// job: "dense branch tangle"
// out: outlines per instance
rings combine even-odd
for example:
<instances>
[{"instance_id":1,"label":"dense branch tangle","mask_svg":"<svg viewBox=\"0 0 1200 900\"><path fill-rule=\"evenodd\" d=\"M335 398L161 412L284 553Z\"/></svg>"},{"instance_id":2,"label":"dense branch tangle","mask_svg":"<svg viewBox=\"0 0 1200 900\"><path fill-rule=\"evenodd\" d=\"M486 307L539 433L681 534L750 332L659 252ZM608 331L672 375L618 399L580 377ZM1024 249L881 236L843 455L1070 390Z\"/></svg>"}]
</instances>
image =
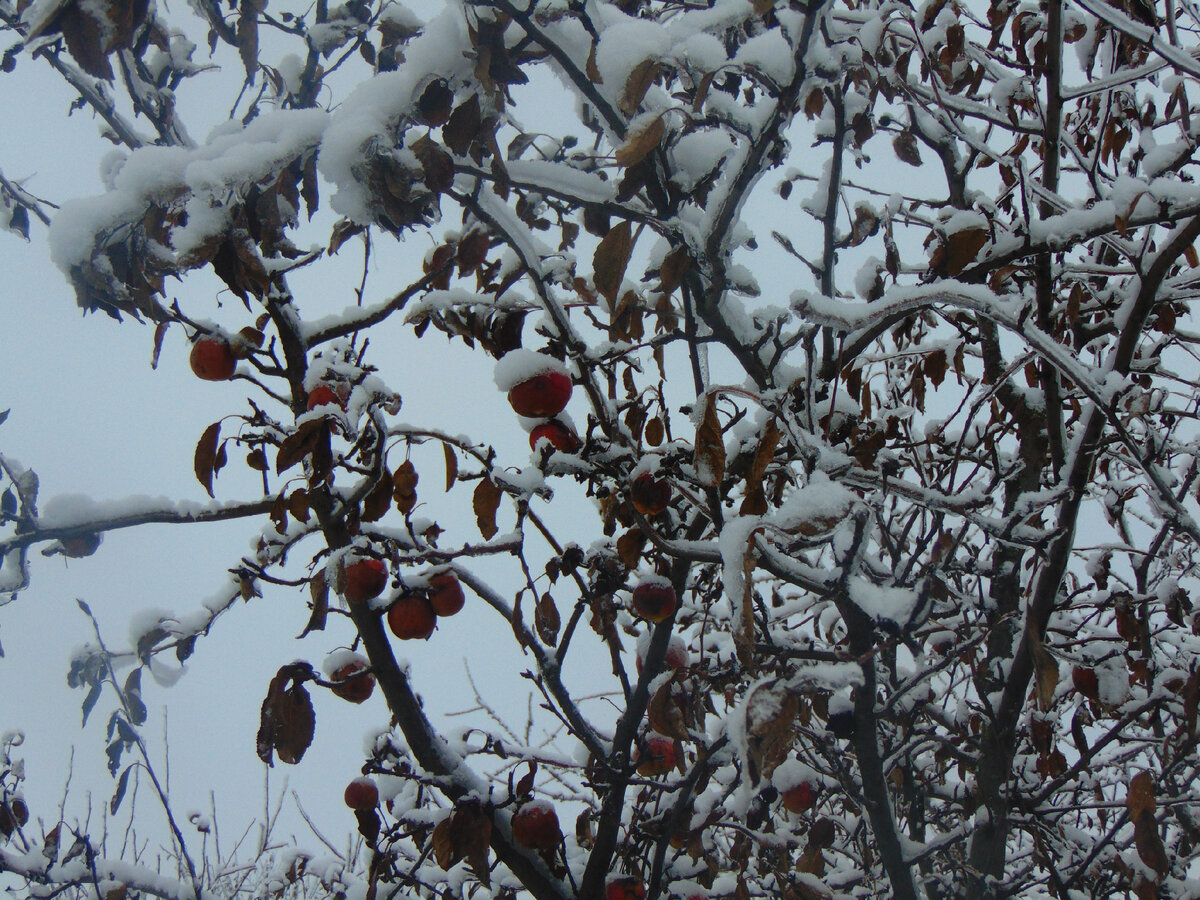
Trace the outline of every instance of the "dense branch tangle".
<instances>
[{"instance_id":1,"label":"dense branch tangle","mask_svg":"<svg viewBox=\"0 0 1200 900\"><path fill-rule=\"evenodd\" d=\"M87 221L67 208L53 227L94 236L65 266L85 308L148 318L231 343L255 407L223 431L261 472L272 520L244 578L314 583L309 630L326 627L326 588L342 588L348 558L386 559L399 584L384 600L347 609L399 729L366 766L413 782L387 817L360 825L376 855L364 878L441 891L458 865L494 891L522 888L539 898L599 897L615 873L648 885L649 895L791 897L1196 896L1186 879L1199 839L1193 784L1199 684L1191 607L1196 511L1196 349L1184 327L1195 293L1200 194L1193 181L1194 12L1134 5L1129 13L1051 0L1047 8L876 3L469 0L419 23L377 4L296 16L289 32L308 48L302 84L275 76L239 114L248 122L139 179L157 149L140 149ZM450 743L424 711L382 625L387 604L426 588L433 566L451 567L529 651L529 677L554 737L537 753L543 772L516 787L489 764L498 736L479 750ZM580 387L553 439L526 456L489 445L471 421L398 426L399 398L418 388L413 372L392 368L373 335L401 318L425 342L439 332L499 359L533 350ZM355 310L320 309L309 273L326 265L288 236L330 193L340 214L328 253L365 242ZM530 849L509 826L514 807L551 788L578 825L560 846ZM75 523L42 521L14 481L1 546L22 565L27 546L74 535ZM246 306L164 302L163 279L208 266ZM421 278L404 277L376 255L383 233L432 235ZM570 664L589 642L609 658L616 711L578 699L596 691ZM637 617L631 590L652 574L666 580L681 606L656 625ZM324 112L317 55L331 68L371 65L363 86ZM259 71L253 13L213 21L250 72ZM64 56L83 53L44 22L26 51L79 78ZM130 89L146 32L168 33L159 11L100 54L122 54ZM594 515L554 516L574 481L585 488ZM454 809L439 832L415 826L414 802ZM429 448L443 450L448 495L430 501ZM247 151L215 184L191 166ZM647 764L658 731L668 737L676 767ZM186 144L175 119L161 119L158 142ZM290 516L312 525L280 551ZM333 390L334 404L307 409L319 386ZM199 475L219 471L215 437ZM6 9L4 19L32 40L34 30ZM87 520L88 534L130 522ZM76 62L103 78L94 56Z\"/></svg>"}]
</instances>

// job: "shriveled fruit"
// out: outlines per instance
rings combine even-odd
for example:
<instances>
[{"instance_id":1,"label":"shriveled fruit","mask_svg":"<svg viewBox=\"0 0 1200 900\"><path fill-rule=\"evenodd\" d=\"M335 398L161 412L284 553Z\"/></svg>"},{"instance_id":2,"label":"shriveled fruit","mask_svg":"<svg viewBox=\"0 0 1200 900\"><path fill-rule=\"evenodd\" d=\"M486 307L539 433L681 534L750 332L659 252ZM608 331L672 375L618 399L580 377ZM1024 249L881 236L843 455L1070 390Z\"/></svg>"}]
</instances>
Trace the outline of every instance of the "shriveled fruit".
<instances>
[{"instance_id":1,"label":"shriveled fruit","mask_svg":"<svg viewBox=\"0 0 1200 900\"><path fill-rule=\"evenodd\" d=\"M630 489L630 498L635 509L643 515L650 516L659 515L667 509L670 503L671 495L670 485L667 481L654 478L650 473L644 473L635 479Z\"/></svg>"},{"instance_id":2,"label":"shriveled fruit","mask_svg":"<svg viewBox=\"0 0 1200 900\"><path fill-rule=\"evenodd\" d=\"M231 347L226 341L212 337L201 337L193 343L190 353L189 360L192 371L202 380L215 381L223 381L231 378L236 368L236 359Z\"/></svg>"},{"instance_id":3,"label":"shriveled fruit","mask_svg":"<svg viewBox=\"0 0 1200 900\"><path fill-rule=\"evenodd\" d=\"M456 576L448 571L434 576L429 579L430 587L428 597L431 608L437 616L453 616L463 608L465 601L464 593L461 584Z\"/></svg>"},{"instance_id":4,"label":"shriveled fruit","mask_svg":"<svg viewBox=\"0 0 1200 900\"><path fill-rule=\"evenodd\" d=\"M427 597L422 594L412 594L400 598L388 609L387 618L389 627L395 636L403 640L426 639L431 636L436 626L437 617Z\"/></svg>"}]
</instances>

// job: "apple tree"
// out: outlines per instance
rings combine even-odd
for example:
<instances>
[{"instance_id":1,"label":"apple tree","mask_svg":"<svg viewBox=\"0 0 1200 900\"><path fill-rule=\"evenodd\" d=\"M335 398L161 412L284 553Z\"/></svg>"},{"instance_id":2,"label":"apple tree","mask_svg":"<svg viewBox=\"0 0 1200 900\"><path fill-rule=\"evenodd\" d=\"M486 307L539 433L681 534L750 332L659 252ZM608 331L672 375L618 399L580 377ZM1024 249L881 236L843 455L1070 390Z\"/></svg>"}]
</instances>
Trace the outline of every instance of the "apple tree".
<instances>
[{"instance_id":1,"label":"apple tree","mask_svg":"<svg viewBox=\"0 0 1200 900\"><path fill-rule=\"evenodd\" d=\"M3 588L19 605L37 592L39 552L90 555L104 533L154 522L241 521L256 543L198 615L151 622L128 647L98 641L76 655L69 676L89 710L107 690L113 776L124 779L147 717L138 679L156 660L201 654L242 606L286 596L296 629L344 648L325 663L282 657L245 748L268 764L300 764L315 731L313 692L384 696L389 714L345 799L356 813L363 853L334 866L300 855L259 874L258 895L588 898L1199 897L1197 584L1200 369L1190 315L1199 277L1198 14L1190 4L845 0L351 0L343 4L0 0L5 70L41 66L67 82L117 150L95 196L53 206L28 185L0 178L0 222L51 253L83 308L145 330L148 344L185 333L197 377L236 384L243 400L198 434L192 468L213 502L40 507L36 474L1 456ZM6 745L0 803L0 869L40 896L232 896L230 875L187 855L168 873L30 830L14 748ZM512 682L554 739L536 746L480 709L467 730L426 713L404 642L439 641L464 603L524 655ZM496 379L469 401L527 429L530 446L503 445L467 416L410 420L410 402L432 375L405 360L418 348L449 341L486 360ZM223 83L228 121L190 124L183 113Z\"/></svg>"}]
</instances>

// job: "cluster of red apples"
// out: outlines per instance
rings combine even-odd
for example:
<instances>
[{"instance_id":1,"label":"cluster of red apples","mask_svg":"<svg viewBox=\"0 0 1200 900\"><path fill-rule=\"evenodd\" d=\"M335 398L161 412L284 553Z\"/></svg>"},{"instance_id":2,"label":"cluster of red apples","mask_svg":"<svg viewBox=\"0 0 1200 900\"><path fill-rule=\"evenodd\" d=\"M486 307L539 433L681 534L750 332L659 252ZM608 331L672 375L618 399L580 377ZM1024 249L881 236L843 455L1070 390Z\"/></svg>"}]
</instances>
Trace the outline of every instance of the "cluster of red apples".
<instances>
[{"instance_id":1,"label":"cluster of red apples","mask_svg":"<svg viewBox=\"0 0 1200 900\"><path fill-rule=\"evenodd\" d=\"M443 572L430 577L428 590L414 590L405 593L395 600L387 610L387 623L394 635L403 640L428 639L436 628L438 618L453 616L463 608L465 599L461 584L453 572ZM389 575L386 562L372 557L356 557L343 564L341 571L341 592L349 604L364 604L380 595L386 587Z\"/></svg>"},{"instance_id":2,"label":"cluster of red apples","mask_svg":"<svg viewBox=\"0 0 1200 900\"><path fill-rule=\"evenodd\" d=\"M234 376L238 359L241 355L233 344L218 336L207 335L198 338L193 342L189 357L190 366L194 374L202 380L218 382L230 380ZM343 383L333 384L322 383L313 388L308 394L306 408L310 411L322 406L333 405L345 411L350 393L349 386Z\"/></svg>"},{"instance_id":3,"label":"cluster of red apples","mask_svg":"<svg viewBox=\"0 0 1200 900\"><path fill-rule=\"evenodd\" d=\"M565 409L573 391L571 379L565 372L552 368L519 381L507 391L507 399L514 411L522 417L546 420L533 427L530 433L530 447L535 450L542 439L547 439L556 450L569 453L577 452L581 446L579 438L569 426L557 417Z\"/></svg>"}]
</instances>

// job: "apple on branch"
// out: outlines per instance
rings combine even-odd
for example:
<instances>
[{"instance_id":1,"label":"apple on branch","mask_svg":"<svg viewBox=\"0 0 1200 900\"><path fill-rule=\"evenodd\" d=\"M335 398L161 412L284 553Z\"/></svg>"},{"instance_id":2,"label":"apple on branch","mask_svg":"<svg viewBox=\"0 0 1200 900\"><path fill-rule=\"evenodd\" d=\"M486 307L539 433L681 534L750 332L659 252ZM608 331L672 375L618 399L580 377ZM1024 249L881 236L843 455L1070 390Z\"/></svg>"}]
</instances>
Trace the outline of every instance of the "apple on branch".
<instances>
[{"instance_id":1,"label":"apple on branch","mask_svg":"<svg viewBox=\"0 0 1200 900\"><path fill-rule=\"evenodd\" d=\"M361 655L348 650L339 650L328 655L323 666L329 681L336 682L330 689L335 695L352 703L361 704L371 697L375 686L375 678L370 672L370 662Z\"/></svg>"},{"instance_id":2,"label":"apple on branch","mask_svg":"<svg viewBox=\"0 0 1200 900\"><path fill-rule=\"evenodd\" d=\"M652 575L642 579L632 592L632 609L639 617L654 623L662 622L671 616L678 608L678 597L674 588L669 580L663 576Z\"/></svg>"},{"instance_id":3,"label":"apple on branch","mask_svg":"<svg viewBox=\"0 0 1200 900\"><path fill-rule=\"evenodd\" d=\"M533 418L549 418L557 415L566 407L572 392L572 382L565 365L554 357L524 349L517 349L506 354L496 365L494 378L499 389L507 393L510 405L518 415Z\"/></svg>"},{"instance_id":4,"label":"apple on branch","mask_svg":"<svg viewBox=\"0 0 1200 900\"><path fill-rule=\"evenodd\" d=\"M388 580L388 568L386 562L377 558L354 555L344 559L341 568L340 591L348 603L365 603L373 599L383 592Z\"/></svg>"},{"instance_id":5,"label":"apple on branch","mask_svg":"<svg viewBox=\"0 0 1200 900\"><path fill-rule=\"evenodd\" d=\"M366 811L374 809L379 804L379 794L377 786L373 780L365 776L353 779L347 786L344 792L344 800L348 808L357 811Z\"/></svg>"},{"instance_id":6,"label":"apple on branch","mask_svg":"<svg viewBox=\"0 0 1200 900\"><path fill-rule=\"evenodd\" d=\"M555 418L537 425L530 430L530 445L532 450L536 451L540 442L546 439L556 450L566 453L575 453L582 447L581 441L571 428L559 419Z\"/></svg>"},{"instance_id":7,"label":"apple on branch","mask_svg":"<svg viewBox=\"0 0 1200 900\"><path fill-rule=\"evenodd\" d=\"M402 596L395 601L387 612L388 626L396 637L402 640L428 639L436 628L437 616L432 607L429 598L423 593L410 593Z\"/></svg>"},{"instance_id":8,"label":"apple on branch","mask_svg":"<svg viewBox=\"0 0 1200 900\"><path fill-rule=\"evenodd\" d=\"M665 774L675 768L679 761L675 742L669 738L661 735L651 735L645 741L637 756L637 773L645 777L653 777Z\"/></svg>"},{"instance_id":9,"label":"apple on branch","mask_svg":"<svg viewBox=\"0 0 1200 900\"><path fill-rule=\"evenodd\" d=\"M562 839L562 834L557 815L552 805L546 800L533 800L522 804L513 815L511 821L513 839L519 844L527 848L542 851L553 851L558 847Z\"/></svg>"},{"instance_id":10,"label":"apple on branch","mask_svg":"<svg viewBox=\"0 0 1200 900\"><path fill-rule=\"evenodd\" d=\"M462 586L459 580L451 570L431 576L429 580L428 600L431 607L437 617L447 617L452 616L461 611L465 603L465 598Z\"/></svg>"},{"instance_id":11,"label":"apple on branch","mask_svg":"<svg viewBox=\"0 0 1200 900\"><path fill-rule=\"evenodd\" d=\"M223 381L231 379L236 369L236 357L230 344L222 338L209 336L199 338L193 342L189 357L190 366L195 375L204 381Z\"/></svg>"}]
</instances>

